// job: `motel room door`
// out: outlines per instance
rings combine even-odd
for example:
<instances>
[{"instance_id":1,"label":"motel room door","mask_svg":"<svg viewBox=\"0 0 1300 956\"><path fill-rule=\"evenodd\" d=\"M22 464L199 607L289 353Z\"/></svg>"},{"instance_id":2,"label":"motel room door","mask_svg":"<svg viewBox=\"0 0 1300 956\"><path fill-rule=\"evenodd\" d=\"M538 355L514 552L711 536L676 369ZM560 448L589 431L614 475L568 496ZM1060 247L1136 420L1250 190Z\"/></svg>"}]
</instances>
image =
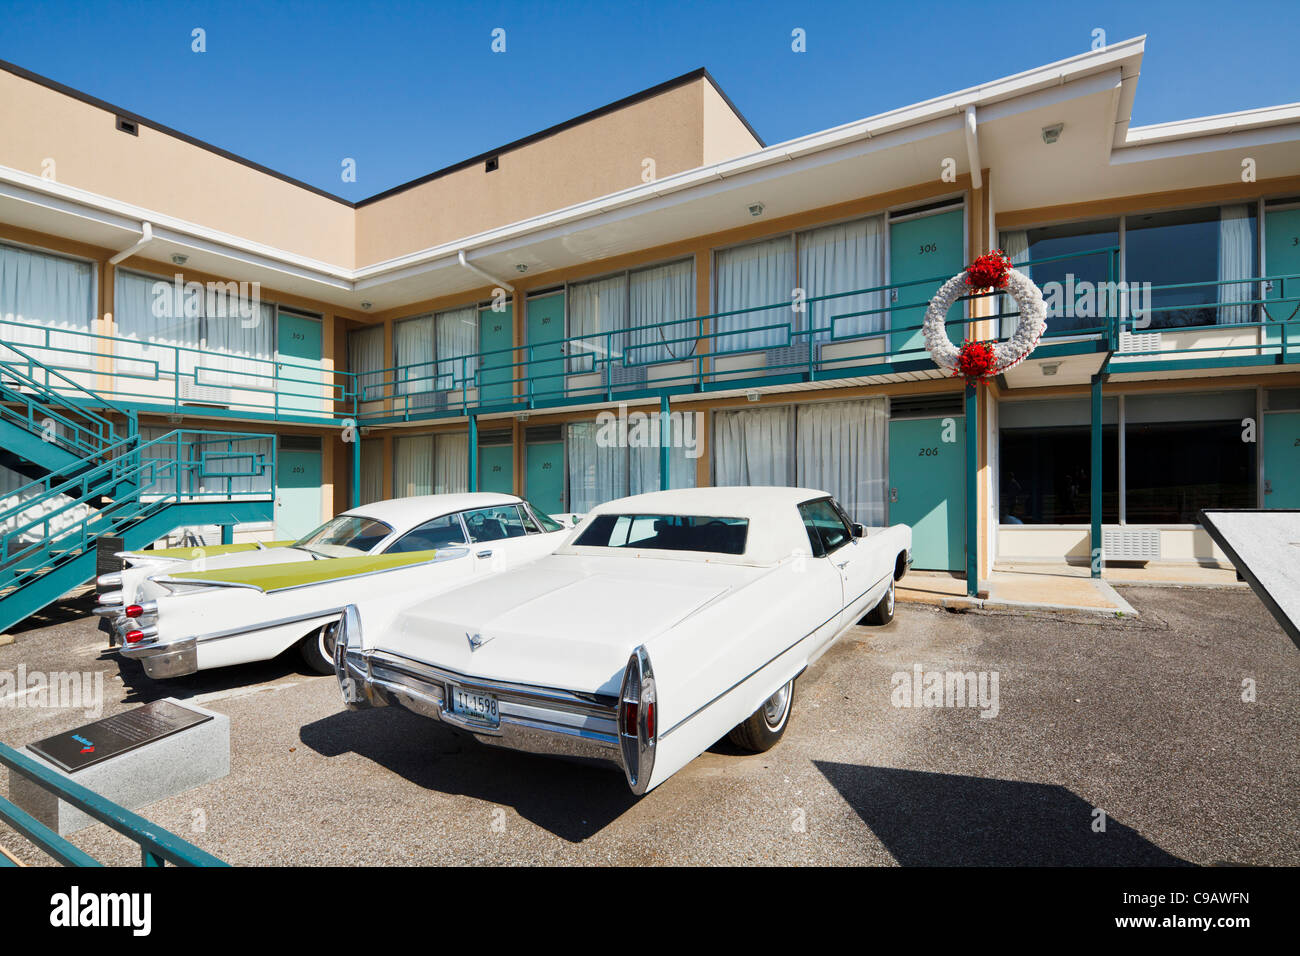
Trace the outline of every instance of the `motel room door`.
<instances>
[{"instance_id":1,"label":"motel room door","mask_svg":"<svg viewBox=\"0 0 1300 956\"><path fill-rule=\"evenodd\" d=\"M524 496L547 514L563 513L565 509L564 498L566 465L565 446L560 428L544 427L532 430L536 433L527 437L525 449L525 473Z\"/></svg>"},{"instance_id":2,"label":"motel room door","mask_svg":"<svg viewBox=\"0 0 1300 956\"><path fill-rule=\"evenodd\" d=\"M1300 207L1269 210L1265 211L1265 274L1269 276L1300 276ZM1281 326L1285 323L1289 355L1300 355L1300 277L1285 280L1275 279L1266 285L1263 296L1265 300L1266 343L1280 346L1282 335ZM1268 300L1291 300L1273 303Z\"/></svg>"},{"instance_id":3,"label":"motel room door","mask_svg":"<svg viewBox=\"0 0 1300 956\"><path fill-rule=\"evenodd\" d=\"M478 491L506 494L514 494L514 476L513 471L514 447L510 440L510 432L505 432L503 441L495 435L479 434L480 442L478 450Z\"/></svg>"},{"instance_id":4,"label":"motel room door","mask_svg":"<svg viewBox=\"0 0 1300 956\"><path fill-rule=\"evenodd\" d=\"M319 438L283 436L280 441L275 468L275 493L274 514L275 536L277 540L296 540L321 525L323 504L321 485L322 477L322 452Z\"/></svg>"},{"instance_id":5,"label":"motel room door","mask_svg":"<svg viewBox=\"0 0 1300 956\"><path fill-rule=\"evenodd\" d=\"M928 300L943 282L965 267L964 209L959 207L945 211L923 214L890 222L890 283L897 283L932 279L936 280L891 291L891 301L902 307L891 309L891 327L901 330L891 335L891 351L917 350L901 357L903 361L925 359L924 340L919 328L924 318ZM948 336L958 343L963 337L960 330L954 327ZM963 306L959 303L948 314L954 318L961 314ZM907 331L906 326L917 327Z\"/></svg>"},{"instance_id":6,"label":"motel room door","mask_svg":"<svg viewBox=\"0 0 1300 956\"><path fill-rule=\"evenodd\" d=\"M286 312L279 312L277 320L276 351L278 408L282 411L302 411L321 413L327 409L325 379L322 364L322 327L319 319Z\"/></svg>"},{"instance_id":7,"label":"motel room door","mask_svg":"<svg viewBox=\"0 0 1300 956\"><path fill-rule=\"evenodd\" d=\"M1263 420L1263 453L1264 507L1270 509L1300 509L1300 411L1275 411L1265 413Z\"/></svg>"},{"instance_id":8,"label":"motel room door","mask_svg":"<svg viewBox=\"0 0 1300 956\"><path fill-rule=\"evenodd\" d=\"M889 424L889 463L888 522L910 524L913 535L913 566L917 569L959 571L965 570L965 527L966 509L964 481L965 461L964 416L936 418L891 420Z\"/></svg>"},{"instance_id":9,"label":"motel room door","mask_svg":"<svg viewBox=\"0 0 1300 956\"><path fill-rule=\"evenodd\" d=\"M528 378L529 394L541 399L562 397L566 384L563 340L565 336L565 297L562 291L528 299L526 304L528 357L529 363L525 370Z\"/></svg>"},{"instance_id":10,"label":"motel room door","mask_svg":"<svg viewBox=\"0 0 1300 956\"><path fill-rule=\"evenodd\" d=\"M496 353L479 357L480 404L511 401L513 392L513 380L519 376L513 367L514 355L510 350L513 345L513 307L507 302L507 308L502 311L495 311L490 307L479 310L479 351Z\"/></svg>"}]
</instances>

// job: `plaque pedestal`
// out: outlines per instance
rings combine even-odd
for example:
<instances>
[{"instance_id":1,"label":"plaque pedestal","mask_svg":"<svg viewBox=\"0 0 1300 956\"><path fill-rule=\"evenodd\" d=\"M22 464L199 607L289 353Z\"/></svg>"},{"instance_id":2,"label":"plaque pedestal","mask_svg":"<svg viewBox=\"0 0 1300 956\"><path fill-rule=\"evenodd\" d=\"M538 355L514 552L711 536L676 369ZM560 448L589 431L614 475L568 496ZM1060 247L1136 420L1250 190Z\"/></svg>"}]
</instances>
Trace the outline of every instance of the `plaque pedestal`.
<instances>
[{"instance_id":1,"label":"plaque pedestal","mask_svg":"<svg viewBox=\"0 0 1300 956\"><path fill-rule=\"evenodd\" d=\"M22 754L131 811L228 775L230 724L226 715L169 698L157 705L147 705L22 748ZM99 822L13 770L9 775L9 800L61 835L71 834ZM69 771L43 753L64 742L61 738L74 738L92 748L104 746L103 739L112 739L115 753ZM179 720L182 729L169 729L166 722ZM131 741L132 734L139 734L139 743Z\"/></svg>"}]
</instances>

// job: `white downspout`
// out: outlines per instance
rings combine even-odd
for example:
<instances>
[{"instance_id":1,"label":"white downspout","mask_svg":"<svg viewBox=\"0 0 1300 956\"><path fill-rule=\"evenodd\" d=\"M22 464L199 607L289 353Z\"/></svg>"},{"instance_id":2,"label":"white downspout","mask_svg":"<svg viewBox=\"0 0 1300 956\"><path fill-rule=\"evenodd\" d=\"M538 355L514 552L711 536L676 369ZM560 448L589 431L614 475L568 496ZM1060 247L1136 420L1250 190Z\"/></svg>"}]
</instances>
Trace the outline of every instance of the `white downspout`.
<instances>
[{"instance_id":1,"label":"white downspout","mask_svg":"<svg viewBox=\"0 0 1300 956\"><path fill-rule=\"evenodd\" d=\"M510 292L514 292L514 288L511 284L492 275L469 261L467 258L464 249L457 252L459 264L463 267L485 278L495 285L500 287Z\"/></svg>"},{"instance_id":2,"label":"white downspout","mask_svg":"<svg viewBox=\"0 0 1300 956\"><path fill-rule=\"evenodd\" d=\"M976 109L974 105L967 105L965 112L965 136L968 158L970 164L972 185L974 189L982 188L982 174L979 151L977 125Z\"/></svg>"},{"instance_id":3,"label":"white downspout","mask_svg":"<svg viewBox=\"0 0 1300 956\"><path fill-rule=\"evenodd\" d=\"M134 255L152 242L154 237L151 223L145 220L141 225L141 236L133 245L110 258L109 262L114 266Z\"/></svg>"}]
</instances>

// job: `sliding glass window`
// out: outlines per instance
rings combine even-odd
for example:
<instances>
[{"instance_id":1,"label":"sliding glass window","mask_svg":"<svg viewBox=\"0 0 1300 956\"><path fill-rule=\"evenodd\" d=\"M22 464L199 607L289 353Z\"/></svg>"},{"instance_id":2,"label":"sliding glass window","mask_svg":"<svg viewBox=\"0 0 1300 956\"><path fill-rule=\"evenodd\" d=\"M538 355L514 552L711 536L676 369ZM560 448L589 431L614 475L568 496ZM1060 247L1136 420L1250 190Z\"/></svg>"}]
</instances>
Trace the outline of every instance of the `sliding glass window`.
<instances>
[{"instance_id":1,"label":"sliding glass window","mask_svg":"<svg viewBox=\"0 0 1300 956\"><path fill-rule=\"evenodd\" d=\"M999 522L1006 524L1088 524L1091 519L1091 447L1090 404L1088 399L1004 402L999 405ZM1103 404L1103 522L1117 523L1119 494L1117 399L1106 399Z\"/></svg>"}]
</instances>

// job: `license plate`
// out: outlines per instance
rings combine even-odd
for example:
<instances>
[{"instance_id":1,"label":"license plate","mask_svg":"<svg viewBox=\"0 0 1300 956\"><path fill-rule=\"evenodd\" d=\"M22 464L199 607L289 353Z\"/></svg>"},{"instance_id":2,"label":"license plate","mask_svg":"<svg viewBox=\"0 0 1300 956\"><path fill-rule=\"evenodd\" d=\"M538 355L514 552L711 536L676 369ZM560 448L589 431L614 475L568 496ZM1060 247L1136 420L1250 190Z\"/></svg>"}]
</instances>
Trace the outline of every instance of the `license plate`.
<instances>
[{"instance_id":1,"label":"license plate","mask_svg":"<svg viewBox=\"0 0 1300 956\"><path fill-rule=\"evenodd\" d=\"M451 695L452 711L456 715L493 725L499 724L498 700L492 695L474 692L453 686Z\"/></svg>"}]
</instances>

